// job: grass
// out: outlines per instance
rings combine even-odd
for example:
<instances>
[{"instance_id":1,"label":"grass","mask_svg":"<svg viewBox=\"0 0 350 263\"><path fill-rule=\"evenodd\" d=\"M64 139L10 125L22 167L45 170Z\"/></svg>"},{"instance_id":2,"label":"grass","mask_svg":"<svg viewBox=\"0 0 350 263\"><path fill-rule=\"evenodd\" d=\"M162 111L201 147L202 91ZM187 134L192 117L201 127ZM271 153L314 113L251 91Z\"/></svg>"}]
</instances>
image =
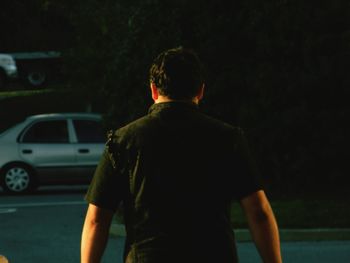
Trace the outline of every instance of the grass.
<instances>
[{"instance_id":1,"label":"grass","mask_svg":"<svg viewBox=\"0 0 350 263\"><path fill-rule=\"evenodd\" d=\"M279 200L271 201L271 205L280 229L313 229L326 228L335 229L350 228L350 210L349 201L345 199L334 199L330 198L328 199L323 199L313 200L309 199L303 200L299 199L289 200ZM234 203L231 208L231 222L234 229L248 228L246 220L241 208L238 203ZM115 218L117 223L122 224L123 222L123 216L121 212L117 211Z\"/></svg>"},{"instance_id":2,"label":"grass","mask_svg":"<svg viewBox=\"0 0 350 263\"><path fill-rule=\"evenodd\" d=\"M51 89L44 89L42 90L22 90L20 91L16 90L12 91L8 91L0 92L0 101L8 98L19 97L24 97L33 96L39 94L43 94L53 92L53 90Z\"/></svg>"},{"instance_id":3,"label":"grass","mask_svg":"<svg viewBox=\"0 0 350 263\"><path fill-rule=\"evenodd\" d=\"M310 199L303 200L299 199L289 200L281 200L271 201L271 205L280 228L350 228L350 209L349 200L343 199L333 199L329 198L327 199L323 198L314 200ZM232 223L235 228L246 228L247 226L245 218L241 209L237 203L232 206L231 213Z\"/></svg>"}]
</instances>

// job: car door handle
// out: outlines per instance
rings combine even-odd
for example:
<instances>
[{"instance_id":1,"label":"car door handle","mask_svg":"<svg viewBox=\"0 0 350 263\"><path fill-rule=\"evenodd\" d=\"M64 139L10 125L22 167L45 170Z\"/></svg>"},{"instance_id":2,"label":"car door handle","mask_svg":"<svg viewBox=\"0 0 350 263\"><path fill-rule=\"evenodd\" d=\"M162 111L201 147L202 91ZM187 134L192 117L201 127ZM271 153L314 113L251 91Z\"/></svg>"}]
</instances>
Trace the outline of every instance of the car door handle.
<instances>
[{"instance_id":1,"label":"car door handle","mask_svg":"<svg viewBox=\"0 0 350 263\"><path fill-rule=\"evenodd\" d=\"M78 152L81 153L89 153L90 152L89 149L79 149Z\"/></svg>"},{"instance_id":2,"label":"car door handle","mask_svg":"<svg viewBox=\"0 0 350 263\"><path fill-rule=\"evenodd\" d=\"M34 152L30 149L23 149L22 152L24 154L31 154Z\"/></svg>"}]
</instances>

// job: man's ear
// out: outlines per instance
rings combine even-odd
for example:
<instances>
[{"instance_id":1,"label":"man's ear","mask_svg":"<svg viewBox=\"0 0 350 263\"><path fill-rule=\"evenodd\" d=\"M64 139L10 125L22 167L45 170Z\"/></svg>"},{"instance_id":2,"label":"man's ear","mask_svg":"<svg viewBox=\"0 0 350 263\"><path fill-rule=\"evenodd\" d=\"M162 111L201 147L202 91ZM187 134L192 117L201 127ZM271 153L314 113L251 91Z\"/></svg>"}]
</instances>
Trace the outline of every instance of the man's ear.
<instances>
[{"instance_id":1,"label":"man's ear","mask_svg":"<svg viewBox=\"0 0 350 263\"><path fill-rule=\"evenodd\" d=\"M155 101L158 99L159 95L158 89L157 89L156 85L152 82L151 81L150 87L151 89L152 99Z\"/></svg>"},{"instance_id":2,"label":"man's ear","mask_svg":"<svg viewBox=\"0 0 350 263\"><path fill-rule=\"evenodd\" d=\"M203 83L198 92L198 93L196 97L199 102L203 97L204 96L204 92L205 84Z\"/></svg>"}]
</instances>

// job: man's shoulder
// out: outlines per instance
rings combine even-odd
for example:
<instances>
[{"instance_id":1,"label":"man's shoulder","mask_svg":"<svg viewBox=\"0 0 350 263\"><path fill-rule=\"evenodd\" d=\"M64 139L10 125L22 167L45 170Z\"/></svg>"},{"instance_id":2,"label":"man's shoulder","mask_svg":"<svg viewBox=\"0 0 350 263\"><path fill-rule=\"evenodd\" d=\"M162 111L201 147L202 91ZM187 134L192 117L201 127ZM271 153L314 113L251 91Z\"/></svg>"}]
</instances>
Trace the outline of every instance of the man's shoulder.
<instances>
[{"instance_id":1,"label":"man's shoulder","mask_svg":"<svg viewBox=\"0 0 350 263\"><path fill-rule=\"evenodd\" d=\"M224 132L231 133L241 134L243 132L241 127L236 125L230 124L217 118L216 118L204 113L201 113L201 118L206 125L210 126L218 131Z\"/></svg>"},{"instance_id":2,"label":"man's shoulder","mask_svg":"<svg viewBox=\"0 0 350 263\"><path fill-rule=\"evenodd\" d=\"M218 135L220 134L224 135L225 134L230 136L235 135L239 136L243 134L243 129L239 126L233 125L214 117L200 111L197 112L192 119L196 124L197 128L201 126L203 133L211 132ZM150 114L147 114L135 120L130 122L124 126L117 129L115 132L116 137L122 138L126 139L138 135L143 134L148 134L153 132L158 128L157 121L157 117Z\"/></svg>"},{"instance_id":3,"label":"man's shoulder","mask_svg":"<svg viewBox=\"0 0 350 263\"><path fill-rule=\"evenodd\" d=\"M124 126L119 128L116 130L116 134L119 138L121 136L123 137L127 137L134 134L144 130L151 126L153 121L151 116L149 114L144 116L143 116L135 120L130 122Z\"/></svg>"}]
</instances>

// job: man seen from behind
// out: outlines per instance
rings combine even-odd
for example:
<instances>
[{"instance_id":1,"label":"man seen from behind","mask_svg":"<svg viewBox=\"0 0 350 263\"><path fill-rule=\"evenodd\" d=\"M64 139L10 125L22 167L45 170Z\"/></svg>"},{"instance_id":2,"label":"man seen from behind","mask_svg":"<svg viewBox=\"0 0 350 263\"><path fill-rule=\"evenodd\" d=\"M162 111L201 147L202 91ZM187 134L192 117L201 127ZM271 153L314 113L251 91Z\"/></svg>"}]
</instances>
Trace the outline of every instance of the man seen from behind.
<instances>
[{"instance_id":1,"label":"man seen from behind","mask_svg":"<svg viewBox=\"0 0 350 263\"><path fill-rule=\"evenodd\" d=\"M201 65L197 55L192 51L181 47L162 52L155 60L150 69L150 90L154 102L147 115L117 130L113 135L96 170L93 180L85 197L89 204L83 229L81 247L81 263L100 263L108 240L109 229L114 213L122 202L127 236L125 242L124 261L128 263L233 263L238 261L234 235L229 215L230 204L234 201L239 202L246 216L252 236L263 262L274 263L281 263L280 243L277 224L271 207L259 180L259 176L242 129L230 125L201 113L198 105L204 94L204 84Z\"/></svg>"}]
</instances>

